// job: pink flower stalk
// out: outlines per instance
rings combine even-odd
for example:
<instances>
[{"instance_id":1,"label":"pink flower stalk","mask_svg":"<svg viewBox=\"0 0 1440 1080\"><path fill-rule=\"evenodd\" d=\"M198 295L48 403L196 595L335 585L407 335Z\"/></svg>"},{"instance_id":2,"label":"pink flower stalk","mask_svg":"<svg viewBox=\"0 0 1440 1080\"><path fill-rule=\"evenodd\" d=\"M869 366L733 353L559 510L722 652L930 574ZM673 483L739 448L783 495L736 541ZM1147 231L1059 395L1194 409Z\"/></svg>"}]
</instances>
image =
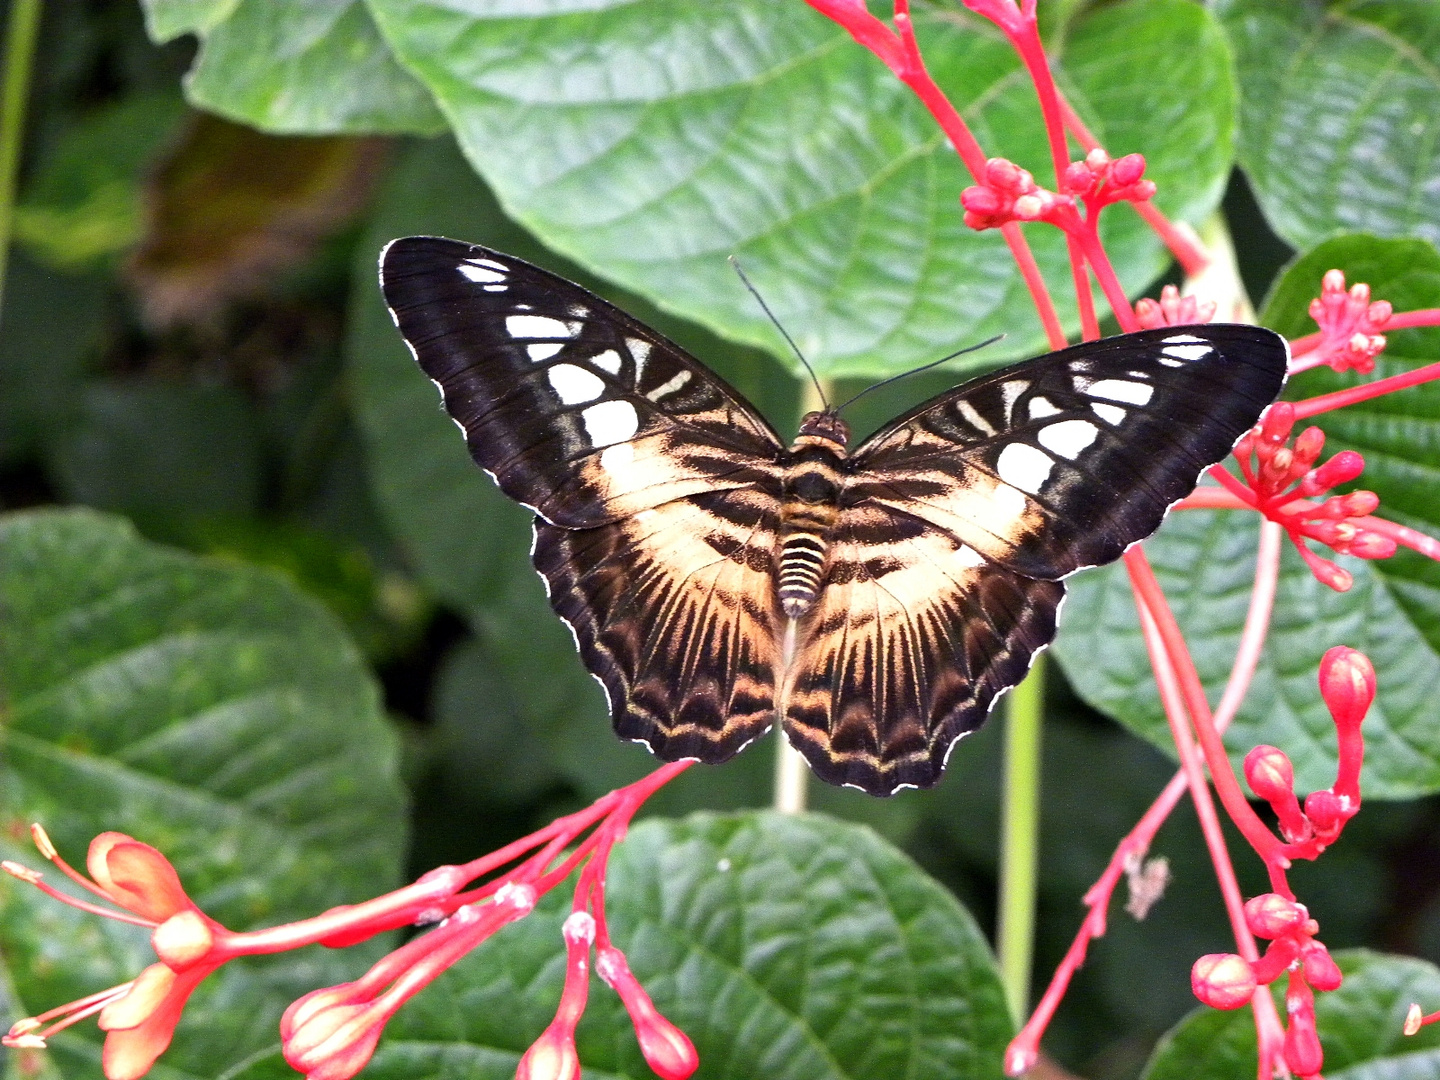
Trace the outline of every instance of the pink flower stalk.
<instances>
[{"instance_id":1,"label":"pink flower stalk","mask_svg":"<svg viewBox=\"0 0 1440 1080\"><path fill-rule=\"evenodd\" d=\"M562 929L567 951L566 975L560 1003L554 1018L543 1034L531 1045L517 1067L516 1080L579 1080L580 1062L575 1043L575 1030L586 1006L589 980L589 956L596 932L595 919L587 911L577 910L568 917Z\"/></svg>"},{"instance_id":2,"label":"pink flower stalk","mask_svg":"<svg viewBox=\"0 0 1440 1080\"><path fill-rule=\"evenodd\" d=\"M1366 375L1374 369L1376 356L1386 347L1387 339L1381 331L1390 324L1394 307L1387 301L1372 301L1369 284L1357 283L1347 290L1343 271L1332 269L1323 276L1321 296L1311 301L1308 312L1320 328L1318 340L1308 339L1296 343L1298 355L1292 363L1292 373L1324 364L1339 372L1354 370Z\"/></svg>"},{"instance_id":3,"label":"pink flower stalk","mask_svg":"<svg viewBox=\"0 0 1440 1080\"><path fill-rule=\"evenodd\" d=\"M1215 315L1216 305L1214 301L1202 300L1194 296L1181 297L1175 285L1165 285L1162 290L1159 302L1145 297L1136 302L1134 315L1141 329L1156 329L1166 326L1192 325L1210 322Z\"/></svg>"}]
</instances>

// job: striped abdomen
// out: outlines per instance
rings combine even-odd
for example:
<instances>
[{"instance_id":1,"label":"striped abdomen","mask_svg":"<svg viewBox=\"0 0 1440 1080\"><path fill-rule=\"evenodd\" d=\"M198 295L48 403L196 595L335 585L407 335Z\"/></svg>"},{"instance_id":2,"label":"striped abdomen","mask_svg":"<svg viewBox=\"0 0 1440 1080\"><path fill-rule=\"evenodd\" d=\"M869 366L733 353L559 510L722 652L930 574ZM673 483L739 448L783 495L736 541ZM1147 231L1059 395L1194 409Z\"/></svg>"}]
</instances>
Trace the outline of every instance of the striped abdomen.
<instances>
[{"instance_id":1,"label":"striped abdomen","mask_svg":"<svg viewBox=\"0 0 1440 1080\"><path fill-rule=\"evenodd\" d=\"M800 618L814 603L820 591L826 546L822 535L808 531L786 535L781 543L778 572L778 591L782 609L788 618Z\"/></svg>"}]
</instances>

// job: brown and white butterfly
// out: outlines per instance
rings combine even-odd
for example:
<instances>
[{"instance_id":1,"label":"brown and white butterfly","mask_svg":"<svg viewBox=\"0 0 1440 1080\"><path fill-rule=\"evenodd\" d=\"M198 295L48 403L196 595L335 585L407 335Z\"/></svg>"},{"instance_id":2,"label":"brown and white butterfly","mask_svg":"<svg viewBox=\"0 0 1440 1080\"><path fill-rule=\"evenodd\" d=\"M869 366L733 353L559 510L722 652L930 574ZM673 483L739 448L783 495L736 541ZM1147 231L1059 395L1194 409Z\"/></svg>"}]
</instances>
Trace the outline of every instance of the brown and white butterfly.
<instances>
[{"instance_id":1,"label":"brown and white butterfly","mask_svg":"<svg viewBox=\"0 0 1440 1080\"><path fill-rule=\"evenodd\" d=\"M789 448L741 395L679 347L588 291L511 256L449 239L412 236L392 242L381 256L381 287L396 323L465 435L472 455L504 492L536 513L533 558L556 612L573 630L585 665L606 690L615 730L667 759L726 760L777 722L823 780L880 795L937 782L953 742L982 723L999 694L1019 681L1054 634L1067 574L1110 561L1157 528L1170 505L1190 492L1202 470L1223 458L1283 386L1289 350L1281 336L1247 324L1170 327L1085 343L986 375L924 403L848 451L849 429L833 412L810 413Z\"/></svg>"}]
</instances>

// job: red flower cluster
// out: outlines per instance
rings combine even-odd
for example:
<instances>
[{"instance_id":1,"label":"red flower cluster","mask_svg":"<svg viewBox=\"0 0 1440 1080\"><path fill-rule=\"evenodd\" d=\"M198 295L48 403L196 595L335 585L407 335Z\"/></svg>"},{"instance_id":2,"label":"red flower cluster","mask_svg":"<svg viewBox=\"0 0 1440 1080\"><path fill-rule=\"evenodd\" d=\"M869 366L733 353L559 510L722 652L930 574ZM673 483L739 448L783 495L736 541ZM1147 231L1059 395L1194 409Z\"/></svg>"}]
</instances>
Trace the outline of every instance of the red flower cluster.
<instances>
[{"instance_id":1,"label":"red flower cluster","mask_svg":"<svg viewBox=\"0 0 1440 1080\"><path fill-rule=\"evenodd\" d=\"M1234 452L1246 484L1242 486L1221 468L1211 473L1252 507L1282 526L1317 579L1339 592L1349 590L1354 577L1334 563L1319 557L1305 544L1306 539L1318 541L1341 553L1365 559L1389 558L1397 550L1396 540L1376 529L1369 519L1379 505L1378 496L1368 490L1312 501L1339 485L1354 481L1364 469L1364 458L1356 451L1343 451L1316 467L1325 442L1323 430L1309 426L1289 444L1295 421L1295 407L1282 401L1270 407L1256 428L1241 439Z\"/></svg>"},{"instance_id":2,"label":"red flower cluster","mask_svg":"<svg viewBox=\"0 0 1440 1080\"><path fill-rule=\"evenodd\" d=\"M1284 889L1256 896L1244 905L1245 922L1253 935L1271 942L1261 957L1251 962L1236 954L1211 954L1201 957L1192 967L1192 990L1203 1003L1219 1009L1236 1009L1251 1001L1258 986L1266 986L1287 974L1286 1007L1288 1020L1282 1052L1287 1066L1300 1077L1317 1075L1324 1061L1315 1025L1313 990L1328 991L1340 987L1343 975L1318 936L1319 926L1284 884L1284 870L1294 858L1314 859L1339 836L1344 826L1360 809L1359 776L1364 754L1361 725L1376 693L1375 673L1369 659L1354 649L1338 646L1326 652L1319 669L1320 690L1337 728L1338 762L1336 781L1330 789L1310 793L1302 810L1293 789L1293 768L1287 755L1273 746L1256 746L1245 758L1245 773L1252 790L1274 808L1285 841L1269 858L1271 875Z\"/></svg>"},{"instance_id":3,"label":"red flower cluster","mask_svg":"<svg viewBox=\"0 0 1440 1080\"><path fill-rule=\"evenodd\" d=\"M1217 309L1216 303L1193 296L1181 296L1175 285L1167 285L1162 288L1160 301L1147 298L1139 299L1135 305L1135 318L1142 329L1156 329L1167 326L1192 325L1211 322Z\"/></svg>"},{"instance_id":4,"label":"red flower cluster","mask_svg":"<svg viewBox=\"0 0 1440 1080\"><path fill-rule=\"evenodd\" d=\"M1323 276L1321 296L1311 301L1308 312L1320 328L1319 341L1298 357L1292 370L1299 371L1325 363L1337 371L1354 370L1366 375L1374 369L1376 356L1385 348L1388 339L1380 332L1391 322L1394 307L1386 300L1372 302L1369 285L1359 282L1347 291L1343 271L1332 269Z\"/></svg>"}]
</instances>

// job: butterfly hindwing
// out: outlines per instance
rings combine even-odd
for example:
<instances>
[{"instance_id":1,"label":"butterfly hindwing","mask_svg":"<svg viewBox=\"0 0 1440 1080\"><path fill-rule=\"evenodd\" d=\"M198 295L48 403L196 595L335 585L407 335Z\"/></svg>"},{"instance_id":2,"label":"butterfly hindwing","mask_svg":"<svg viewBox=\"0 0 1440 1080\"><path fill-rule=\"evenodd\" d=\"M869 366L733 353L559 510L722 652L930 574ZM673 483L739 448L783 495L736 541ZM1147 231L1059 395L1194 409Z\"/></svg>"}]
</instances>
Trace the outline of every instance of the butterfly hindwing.
<instances>
[{"instance_id":1,"label":"butterfly hindwing","mask_svg":"<svg viewBox=\"0 0 1440 1080\"><path fill-rule=\"evenodd\" d=\"M776 595L772 577L776 498L760 491L728 490L674 501L598 528L571 531L537 520L534 562L547 584L553 608L573 629L584 662L606 690L616 731L622 737L646 742L657 755L669 760L691 757L710 762L725 761L770 727L774 719Z\"/></svg>"},{"instance_id":2,"label":"butterfly hindwing","mask_svg":"<svg viewBox=\"0 0 1440 1080\"><path fill-rule=\"evenodd\" d=\"M662 336L582 288L520 260L486 248L436 237L409 237L392 242L381 255L381 287L397 325L426 374L441 388L446 409L464 431L472 455L509 495L551 522L574 528L599 525L691 494L751 484L784 448L768 424L722 380Z\"/></svg>"},{"instance_id":3,"label":"butterfly hindwing","mask_svg":"<svg viewBox=\"0 0 1440 1080\"><path fill-rule=\"evenodd\" d=\"M846 511L836 529L827 579L794 666L794 681L786 697L785 732L822 779L886 796L902 786L930 787L939 779L950 747L958 737L982 725L998 693L1022 679L1036 653L1053 639L1064 583L1029 578L965 553L959 541L917 519L873 504Z\"/></svg>"},{"instance_id":4,"label":"butterfly hindwing","mask_svg":"<svg viewBox=\"0 0 1440 1080\"><path fill-rule=\"evenodd\" d=\"M1190 492L1203 470L1221 459L1280 391L1288 355L1283 337L1254 326L1221 324L1162 328L1089 342L996 372L929 401L868 439L853 455L859 485L851 494L924 519L990 560L1035 578L1058 579L1082 567L1106 563L1158 527L1169 506Z\"/></svg>"}]
</instances>

